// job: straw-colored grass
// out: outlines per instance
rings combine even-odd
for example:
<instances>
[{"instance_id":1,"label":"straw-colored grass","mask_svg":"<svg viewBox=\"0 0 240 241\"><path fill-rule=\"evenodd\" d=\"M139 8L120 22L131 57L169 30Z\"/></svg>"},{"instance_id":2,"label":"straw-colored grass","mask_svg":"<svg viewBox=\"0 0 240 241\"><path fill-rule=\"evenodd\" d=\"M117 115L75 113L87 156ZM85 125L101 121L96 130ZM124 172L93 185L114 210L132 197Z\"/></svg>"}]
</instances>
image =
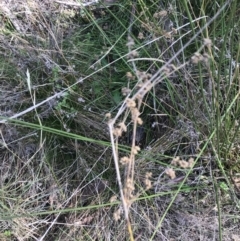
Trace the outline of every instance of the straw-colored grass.
<instances>
[{"instance_id":1,"label":"straw-colored grass","mask_svg":"<svg viewBox=\"0 0 240 241\"><path fill-rule=\"evenodd\" d=\"M240 6L237 0L227 1L148 1L72 1L21 1L16 0L0 2L0 68L1 72L0 91L0 157L2 161L0 168L0 240L69 240L219 240L239 240L240 176L239 151L239 31L240 23L238 17Z\"/></svg>"}]
</instances>

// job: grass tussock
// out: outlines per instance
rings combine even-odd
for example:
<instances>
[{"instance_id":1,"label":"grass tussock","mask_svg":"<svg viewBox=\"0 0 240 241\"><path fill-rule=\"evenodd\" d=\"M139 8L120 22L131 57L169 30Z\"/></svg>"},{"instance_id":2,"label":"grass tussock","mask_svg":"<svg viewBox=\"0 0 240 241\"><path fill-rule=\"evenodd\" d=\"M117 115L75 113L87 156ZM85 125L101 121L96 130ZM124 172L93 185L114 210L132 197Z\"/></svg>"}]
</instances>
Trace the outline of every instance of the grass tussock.
<instances>
[{"instance_id":1,"label":"grass tussock","mask_svg":"<svg viewBox=\"0 0 240 241\"><path fill-rule=\"evenodd\" d=\"M0 157L2 161L0 168L0 240L11 240L144 240L239 240L240 176L239 151L239 61L239 35L240 23L238 17L240 6L237 0L212 2L166 1L50 1L15 1L13 5L10 0L0 4L0 67L1 71L0 92Z\"/></svg>"}]
</instances>

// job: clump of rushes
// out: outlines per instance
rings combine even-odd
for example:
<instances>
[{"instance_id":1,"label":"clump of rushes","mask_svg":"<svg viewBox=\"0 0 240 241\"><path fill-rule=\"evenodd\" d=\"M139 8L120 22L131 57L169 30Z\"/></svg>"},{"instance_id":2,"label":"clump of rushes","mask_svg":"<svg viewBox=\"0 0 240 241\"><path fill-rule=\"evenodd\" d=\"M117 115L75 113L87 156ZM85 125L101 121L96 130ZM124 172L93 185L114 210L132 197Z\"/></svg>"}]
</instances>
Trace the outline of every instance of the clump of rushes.
<instances>
[{"instance_id":1,"label":"clump of rushes","mask_svg":"<svg viewBox=\"0 0 240 241\"><path fill-rule=\"evenodd\" d=\"M130 239L134 241L131 226L129 219L129 209L132 203L140 194L135 190L134 179L134 174L135 158L138 153L141 149L140 146L136 145L136 136L137 126L143 124L143 121L140 116L140 111L143 99L146 93L151 89L152 85L150 81L151 75L142 72L137 70L134 61L132 61L136 76L138 81L136 86L137 91L132 95L133 91L129 87L123 87L122 92L123 96L126 96L125 100L118 113L114 118L111 118L109 114L107 116L109 119L108 124L110 131L113 153L117 175L118 182L120 189L121 198L123 206L126 221L127 221L128 230L130 235ZM129 114L130 114L133 125L133 130L131 148L130 154L127 156L119 157L118 148L118 138L122 136L123 132L127 131L126 121ZM127 57L130 60L134 60L134 58L138 57L138 52L133 49L134 45L134 40L129 36L127 45L129 49L129 53ZM146 189L151 188L151 180L150 182L151 173L147 173L145 180ZM122 183L119 166L119 163L125 167L124 179ZM114 214L114 218L116 221L120 219L121 210L119 207ZM125 74L128 80L129 81L134 80L135 76L129 72ZM123 115L122 121L118 122L118 119Z\"/></svg>"},{"instance_id":2,"label":"clump of rushes","mask_svg":"<svg viewBox=\"0 0 240 241\"><path fill-rule=\"evenodd\" d=\"M129 211L132 204L141 193L137 191L135 187L134 176L135 158L141 149L140 146L136 145L136 137L137 127L143 124L143 121L141 117L141 109L144 97L155 85L161 82L175 72L187 65L192 64L196 64L200 62L208 63L209 55L205 54L200 54L206 47L210 53L211 41L205 38L204 42L192 59L178 66L173 65L172 63L179 53L174 56L158 70L153 75L146 72L138 70L135 61L138 56L138 52L134 48L135 44L133 39L129 35L127 44L129 53L127 56L128 60L132 65L132 69L134 70L134 74L127 72L126 76L128 80L128 86L122 89L122 94L126 97L114 118L112 118L110 113L107 114L111 141L117 177L124 214L127 224L130 240L134 240L131 225L129 218ZM118 141L122 134L127 131L127 121L130 114L130 121L133 125L131 149L130 154L122 157L119 156L118 147ZM151 179L152 173L146 173L144 182L146 191L152 187ZM180 161L175 165L191 167L193 166L192 160L190 162ZM116 221L120 219L121 215L121 208L118 208L114 214L114 218ZM122 182L119 165L120 164L124 166L124 179ZM176 175L172 169L166 170L166 174L173 178ZM136 77L137 83L133 89L130 89L130 81L134 81Z\"/></svg>"}]
</instances>

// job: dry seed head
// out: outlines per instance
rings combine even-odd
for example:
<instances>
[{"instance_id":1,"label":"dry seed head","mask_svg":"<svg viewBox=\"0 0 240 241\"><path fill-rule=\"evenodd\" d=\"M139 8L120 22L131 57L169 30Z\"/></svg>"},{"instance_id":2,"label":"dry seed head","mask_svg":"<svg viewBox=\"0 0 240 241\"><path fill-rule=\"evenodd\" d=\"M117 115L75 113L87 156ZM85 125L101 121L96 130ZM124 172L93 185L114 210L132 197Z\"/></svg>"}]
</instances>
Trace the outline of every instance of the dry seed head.
<instances>
[{"instance_id":1,"label":"dry seed head","mask_svg":"<svg viewBox=\"0 0 240 241\"><path fill-rule=\"evenodd\" d=\"M143 123L142 119L139 117L137 119L137 124L142 125Z\"/></svg>"},{"instance_id":2,"label":"dry seed head","mask_svg":"<svg viewBox=\"0 0 240 241\"><path fill-rule=\"evenodd\" d=\"M152 75L144 71L138 71L137 74L139 79L143 81L144 82L148 81L152 76Z\"/></svg>"},{"instance_id":3,"label":"dry seed head","mask_svg":"<svg viewBox=\"0 0 240 241\"><path fill-rule=\"evenodd\" d=\"M146 18L146 22L149 24L143 23L142 22L141 27L146 30L149 31L153 31L153 29L150 25L148 20Z\"/></svg>"},{"instance_id":4,"label":"dry seed head","mask_svg":"<svg viewBox=\"0 0 240 241\"><path fill-rule=\"evenodd\" d=\"M152 176L152 172L146 172L145 177L147 178L151 178Z\"/></svg>"},{"instance_id":5,"label":"dry seed head","mask_svg":"<svg viewBox=\"0 0 240 241\"><path fill-rule=\"evenodd\" d=\"M201 61L203 60L203 56L199 53L197 52L193 54L195 55L191 57L191 60L193 64L197 64Z\"/></svg>"},{"instance_id":6,"label":"dry seed head","mask_svg":"<svg viewBox=\"0 0 240 241\"><path fill-rule=\"evenodd\" d=\"M132 117L131 115L133 121L137 120L138 116L139 118L140 113L138 109L136 108L131 108L131 113Z\"/></svg>"},{"instance_id":7,"label":"dry seed head","mask_svg":"<svg viewBox=\"0 0 240 241\"><path fill-rule=\"evenodd\" d=\"M106 113L105 116L108 120L109 119L111 118L111 113Z\"/></svg>"},{"instance_id":8,"label":"dry seed head","mask_svg":"<svg viewBox=\"0 0 240 241\"><path fill-rule=\"evenodd\" d=\"M208 63L208 62L210 58L210 56L206 53L204 53L203 56L203 61L204 63Z\"/></svg>"},{"instance_id":9,"label":"dry seed head","mask_svg":"<svg viewBox=\"0 0 240 241\"><path fill-rule=\"evenodd\" d=\"M119 209L115 211L113 215L114 220L117 221L120 219L121 215L121 210Z\"/></svg>"},{"instance_id":10,"label":"dry seed head","mask_svg":"<svg viewBox=\"0 0 240 241\"><path fill-rule=\"evenodd\" d=\"M121 128L122 130L122 131L126 132L127 130L127 128L124 122L120 122L117 126Z\"/></svg>"},{"instance_id":11,"label":"dry seed head","mask_svg":"<svg viewBox=\"0 0 240 241\"><path fill-rule=\"evenodd\" d=\"M193 167L194 163L194 159L193 158L189 158L189 159L188 161L182 160L178 157L177 157L173 159L171 163L172 165L176 166L180 166L182 168L189 168Z\"/></svg>"},{"instance_id":12,"label":"dry seed head","mask_svg":"<svg viewBox=\"0 0 240 241\"><path fill-rule=\"evenodd\" d=\"M157 12L153 14L154 19L155 18L159 18L158 12Z\"/></svg>"},{"instance_id":13,"label":"dry seed head","mask_svg":"<svg viewBox=\"0 0 240 241\"><path fill-rule=\"evenodd\" d=\"M130 158L126 156L125 156L120 159L120 163L123 165L125 165L129 163L130 163Z\"/></svg>"},{"instance_id":14,"label":"dry seed head","mask_svg":"<svg viewBox=\"0 0 240 241\"><path fill-rule=\"evenodd\" d=\"M152 177L152 173L151 172L147 172L145 175L145 178L144 183L146 187L146 190L149 190L152 186L152 184L150 178Z\"/></svg>"},{"instance_id":15,"label":"dry seed head","mask_svg":"<svg viewBox=\"0 0 240 241\"><path fill-rule=\"evenodd\" d=\"M117 195L115 195L110 198L110 203L116 202L117 200Z\"/></svg>"},{"instance_id":16,"label":"dry seed head","mask_svg":"<svg viewBox=\"0 0 240 241\"><path fill-rule=\"evenodd\" d=\"M117 137L121 137L122 135L122 129L120 128L114 128L113 131L113 135Z\"/></svg>"},{"instance_id":17,"label":"dry seed head","mask_svg":"<svg viewBox=\"0 0 240 241\"><path fill-rule=\"evenodd\" d=\"M153 17L156 18L168 16L166 15L168 14L166 10L162 10L162 11L154 13Z\"/></svg>"},{"instance_id":18,"label":"dry seed head","mask_svg":"<svg viewBox=\"0 0 240 241\"><path fill-rule=\"evenodd\" d=\"M133 100L128 98L126 101L126 104L128 108L132 108L136 107L136 102Z\"/></svg>"},{"instance_id":19,"label":"dry seed head","mask_svg":"<svg viewBox=\"0 0 240 241\"><path fill-rule=\"evenodd\" d=\"M189 167L192 168L194 164L194 159L193 158L189 158L188 163L189 163Z\"/></svg>"},{"instance_id":20,"label":"dry seed head","mask_svg":"<svg viewBox=\"0 0 240 241\"><path fill-rule=\"evenodd\" d=\"M133 195L131 190L124 188L123 190L125 194L125 201L128 207L130 207L133 201L131 199L135 198L134 197L134 195Z\"/></svg>"},{"instance_id":21,"label":"dry seed head","mask_svg":"<svg viewBox=\"0 0 240 241\"><path fill-rule=\"evenodd\" d=\"M204 45L208 47L211 47L212 43L211 39L207 38L204 38Z\"/></svg>"},{"instance_id":22,"label":"dry seed head","mask_svg":"<svg viewBox=\"0 0 240 241\"><path fill-rule=\"evenodd\" d=\"M165 172L171 179L175 179L176 177L175 171L171 168L167 168L165 171Z\"/></svg>"},{"instance_id":23,"label":"dry seed head","mask_svg":"<svg viewBox=\"0 0 240 241\"><path fill-rule=\"evenodd\" d=\"M114 119L109 119L108 121L108 125L109 125L113 126L114 122Z\"/></svg>"},{"instance_id":24,"label":"dry seed head","mask_svg":"<svg viewBox=\"0 0 240 241\"><path fill-rule=\"evenodd\" d=\"M144 183L146 187L145 186L146 190L148 190L152 188L152 185L151 180L147 179L146 180L145 178Z\"/></svg>"},{"instance_id":25,"label":"dry seed head","mask_svg":"<svg viewBox=\"0 0 240 241\"><path fill-rule=\"evenodd\" d=\"M171 39L172 37L172 32L166 32L165 31L164 36L166 39Z\"/></svg>"},{"instance_id":26,"label":"dry seed head","mask_svg":"<svg viewBox=\"0 0 240 241\"><path fill-rule=\"evenodd\" d=\"M167 14L168 14L166 10L163 10L159 12L159 16L162 17L167 16Z\"/></svg>"},{"instance_id":27,"label":"dry seed head","mask_svg":"<svg viewBox=\"0 0 240 241\"><path fill-rule=\"evenodd\" d=\"M131 72L127 72L126 75L127 78L130 79L132 78L132 73Z\"/></svg>"},{"instance_id":28,"label":"dry seed head","mask_svg":"<svg viewBox=\"0 0 240 241\"><path fill-rule=\"evenodd\" d=\"M130 80L134 80L135 78L135 77L131 72L127 72L126 75L127 79Z\"/></svg>"},{"instance_id":29,"label":"dry seed head","mask_svg":"<svg viewBox=\"0 0 240 241\"><path fill-rule=\"evenodd\" d=\"M173 160L171 162L172 165L177 166L180 159L178 155L177 157L173 158Z\"/></svg>"},{"instance_id":30,"label":"dry seed head","mask_svg":"<svg viewBox=\"0 0 240 241\"><path fill-rule=\"evenodd\" d=\"M128 192L132 193L135 189L132 179L128 178L130 179L127 179L126 183L126 187L128 191Z\"/></svg>"},{"instance_id":31,"label":"dry seed head","mask_svg":"<svg viewBox=\"0 0 240 241\"><path fill-rule=\"evenodd\" d=\"M123 87L121 91L122 91L122 95L125 96L129 95L131 93L131 89L127 88L128 87Z\"/></svg>"},{"instance_id":32,"label":"dry seed head","mask_svg":"<svg viewBox=\"0 0 240 241\"><path fill-rule=\"evenodd\" d=\"M128 193L128 190L126 186L123 188L124 197L125 196L126 197Z\"/></svg>"},{"instance_id":33,"label":"dry seed head","mask_svg":"<svg viewBox=\"0 0 240 241\"><path fill-rule=\"evenodd\" d=\"M138 39L144 39L144 36L142 32L139 32L138 37Z\"/></svg>"},{"instance_id":34,"label":"dry seed head","mask_svg":"<svg viewBox=\"0 0 240 241\"><path fill-rule=\"evenodd\" d=\"M134 155L137 155L138 153L141 149L139 146L134 146L134 148L132 150Z\"/></svg>"},{"instance_id":35,"label":"dry seed head","mask_svg":"<svg viewBox=\"0 0 240 241\"><path fill-rule=\"evenodd\" d=\"M172 28L172 32L173 34L177 34L178 32L176 28Z\"/></svg>"},{"instance_id":36,"label":"dry seed head","mask_svg":"<svg viewBox=\"0 0 240 241\"><path fill-rule=\"evenodd\" d=\"M184 160L180 160L179 162L179 166L185 169L186 168L190 167L189 166L188 162Z\"/></svg>"},{"instance_id":37,"label":"dry seed head","mask_svg":"<svg viewBox=\"0 0 240 241\"><path fill-rule=\"evenodd\" d=\"M128 196L125 200L127 207L129 208L132 204L134 200L132 200L136 197L134 195L130 194L128 194Z\"/></svg>"}]
</instances>

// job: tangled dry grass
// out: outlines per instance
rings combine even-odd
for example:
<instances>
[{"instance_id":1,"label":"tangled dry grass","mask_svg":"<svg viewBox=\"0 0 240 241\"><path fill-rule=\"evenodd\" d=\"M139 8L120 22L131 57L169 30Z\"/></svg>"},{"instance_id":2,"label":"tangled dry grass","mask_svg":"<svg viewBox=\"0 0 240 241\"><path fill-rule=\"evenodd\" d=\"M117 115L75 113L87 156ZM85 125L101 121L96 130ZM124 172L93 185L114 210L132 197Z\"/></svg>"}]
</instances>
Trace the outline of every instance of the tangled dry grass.
<instances>
[{"instance_id":1,"label":"tangled dry grass","mask_svg":"<svg viewBox=\"0 0 240 241\"><path fill-rule=\"evenodd\" d=\"M240 240L239 225L239 103L239 62L238 49L230 49L231 38L223 40L223 35L213 40L210 34L211 27L217 33L216 21L230 21L229 27L225 31L231 34L238 29L239 23L231 25L234 18L229 11L230 6L236 14L240 8L236 1L228 1L219 5L218 11L209 10L209 17L202 13L197 17L193 9L199 9L193 4L185 8L173 1L158 3L154 1L79 1L4 1L0 2L0 58L1 62L0 105L0 157L2 161L0 168L0 214L0 240L181 240ZM223 70L227 65L228 71Z\"/></svg>"}]
</instances>

